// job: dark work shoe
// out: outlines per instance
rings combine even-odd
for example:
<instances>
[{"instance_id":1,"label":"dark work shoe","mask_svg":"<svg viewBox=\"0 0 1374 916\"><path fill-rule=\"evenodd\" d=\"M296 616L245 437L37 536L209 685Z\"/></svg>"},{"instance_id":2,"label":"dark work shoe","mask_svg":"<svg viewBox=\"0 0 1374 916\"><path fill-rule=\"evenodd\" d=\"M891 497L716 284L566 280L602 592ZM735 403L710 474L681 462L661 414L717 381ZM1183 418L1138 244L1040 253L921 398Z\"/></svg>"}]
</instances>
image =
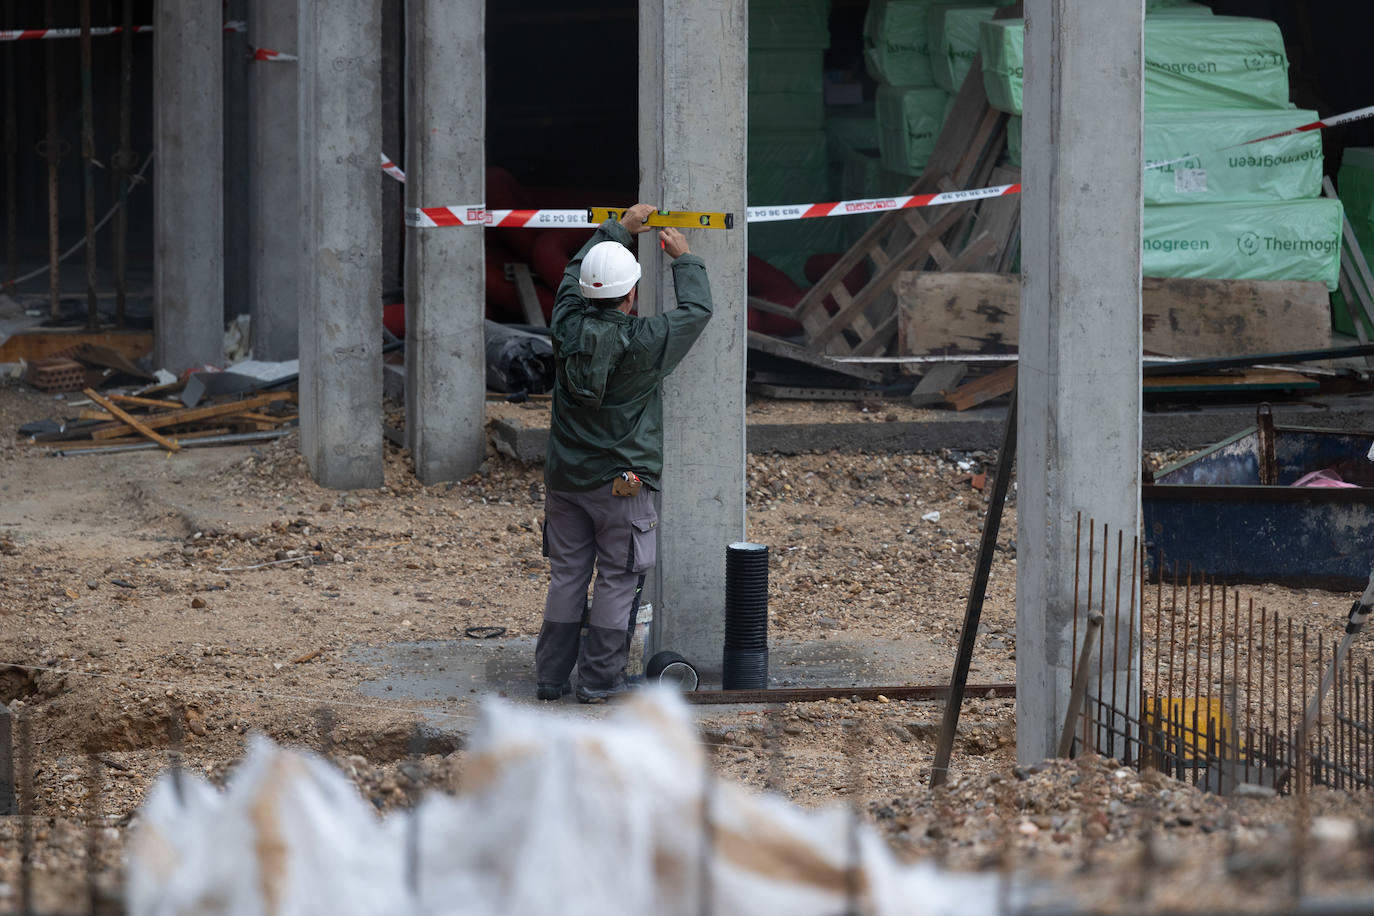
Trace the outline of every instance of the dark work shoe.
<instances>
[{"instance_id":1,"label":"dark work shoe","mask_svg":"<svg viewBox=\"0 0 1374 916\"><path fill-rule=\"evenodd\" d=\"M545 701L555 701L560 699L572 691L570 682L565 681L560 685L541 683L537 684L537 699Z\"/></svg>"},{"instance_id":2,"label":"dark work shoe","mask_svg":"<svg viewBox=\"0 0 1374 916\"><path fill-rule=\"evenodd\" d=\"M628 688L624 682L614 687L602 689L594 688L579 684L576 691L577 701L583 704L604 704L613 697L626 692Z\"/></svg>"}]
</instances>

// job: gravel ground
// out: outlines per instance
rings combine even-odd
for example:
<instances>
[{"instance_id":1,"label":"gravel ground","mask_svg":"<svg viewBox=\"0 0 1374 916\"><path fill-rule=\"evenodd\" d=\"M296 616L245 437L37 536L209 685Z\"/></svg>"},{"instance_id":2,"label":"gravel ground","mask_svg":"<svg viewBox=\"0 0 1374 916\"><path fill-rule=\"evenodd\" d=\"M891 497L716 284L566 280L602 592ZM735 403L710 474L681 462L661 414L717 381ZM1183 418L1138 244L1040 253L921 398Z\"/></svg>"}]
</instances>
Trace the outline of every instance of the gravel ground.
<instances>
[{"instance_id":1,"label":"gravel ground","mask_svg":"<svg viewBox=\"0 0 1374 916\"><path fill-rule=\"evenodd\" d=\"M543 494L540 470L491 454L481 473L453 485L420 486L408 472L405 452L388 447L385 487L341 494L314 486L291 438L263 446L55 459L8 436L0 440L0 662L64 669L62 674L0 668L0 697L32 723L35 750L36 882L42 908L81 902L88 838L99 841L99 884L113 893L125 826L150 784L168 764L173 710L185 718L184 765L219 780L241 755L248 732L259 731L287 744L323 746L379 809L402 804L419 788L449 789L461 779L463 752L455 741L412 758L413 705L362 699L356 687L378 673L346 657L350 647L460 638L465 626L499 624L518 637L537 633L546 575L538 544ZM972 698L963 711L951 786L927 789L941 707L932 703L870 701L700 710L701 731L722 774L807 804L853 803L909 857L935 857L959 868L1001 868L1063 882L1083 905L1108 908L1284 908L1294 861L1303 861L1302 888L1307 893L1371 893L1369 799L1322 790L1305 798L1218 798L1151 772L1141 776L1098 757L1018 768L1013 701ZM860 639L944 673L952 662L990 485L991 454L941 453L750 455L748 537L770 545L770 625L779 639ZM971 680L1008 681L1014 677L1015 500L1011 500L994 561ZM929 414L904 405L751 403L748 422L881 422ZM1294 619L1330 622L1347 608L1351 596L1264 587L1249 592ZM66 403L9 384L0 388L0 431L62 412ZM0 817L0 910L17 891L18 821ZM101 761L97 831L87 831L89 751ZM538 425L547 407L496 403L488 413ZM452 703L448 731L461 732L476 698L465 692ZM336 720L323 728L315 710L328 705Z\"/></svg>"}]
</instances>

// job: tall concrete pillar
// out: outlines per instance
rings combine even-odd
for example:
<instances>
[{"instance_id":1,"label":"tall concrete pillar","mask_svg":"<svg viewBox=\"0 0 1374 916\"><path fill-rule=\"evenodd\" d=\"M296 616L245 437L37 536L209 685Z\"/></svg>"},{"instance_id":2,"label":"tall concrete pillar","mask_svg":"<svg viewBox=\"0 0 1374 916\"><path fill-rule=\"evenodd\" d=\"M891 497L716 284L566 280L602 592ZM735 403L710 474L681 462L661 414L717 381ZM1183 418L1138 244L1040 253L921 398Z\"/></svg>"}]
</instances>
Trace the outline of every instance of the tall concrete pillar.
<instances>
[{"instance_id":1,"label":"tall concrete pillar","mask_svg":"<svg viewBox=\"0 0 1374 916\"><path fill-rule=\"evenodd\" d=\"M692 251L706 259L715 312L701 339L664 385L665 471L660 499L658 562L651 581L655 610L651 648L677 650L707 672L719 672L722 666L725 550L744 535L744 412L746 261L747 0L639 0L639 115L641 178L640 199L664 209L731 211L737 228L729 230L685 230ZM640 312L649 314L676 306L666 257L650 235L639 247L644 276L640 288Z\"/></svg>"},{"instance_id":2,"label":"tall concrete pillar","mask_svg":"<svg viewBox=\"0 0 1374 916\"><path fill-rule=\"evenodd\" d=\"M298 313L301 254L299 131L299 61L254 61L250 73L251 119L248 186L251 220L247 242L250 254L249 297L252 317L252 347L255 358L276 361L298 357ZM249 40L253 46L293 55L298 53L298 12L296 3L279 0L253 0L248 16Z\"/></svg>"},{"instance_id":3,"label":"tall concrete pillar","mask_svg":"<svg viewBox=\"0 0 1374 916\"><path fill-rule=\"evenodd\" d=\"M223 45L222 16L219 4L159 2L154 7L154 314L156 335L153 356L158 365L175 373L197 364L222 362L224 294L223 257Z\"/></svg>"},{"instance_id":4,"label":"tall concrete pillar","mask_svg":"<svg viewBox=\"0 0 1374 916\"><path fill-rule=\"evenodd\" d=\"M252 258L250 242L251 206L249 191L251 99L249 93L250 66L250 33L235 31L223 34L224 150L225 194L224 205L224 255L225 321L251 311L250 267ZM223 11L226 20L249 20L249 0L228 0Z\"/></svg>"},{"instance_id":5,"label":"tall concrete pillar","mask_svg":"<svg viewBox=\"0 0 1374 916\"><path fill-rule=\"evenodd\" d=\"M483 324L485 305L484 229L480 226L448 228L411 228L406 242L406 386L407 433L418 478L425 483L457 479L475 472L485 458L485 369ZM407 0L407 18L407 158L406 207L479 205L484 202L485 140L485 0Z\"/></svg>"},{"instance_id":6,"label":"tall concrete pillar","mask_svg":"<svg viewBox=\"0 0 1374 916\"><path fill-rule=\"evenodd\" d=\"M300 281L300 400L301 447L316 482L338 490L380 486L383 480L382 422L380 185L378 181L380 134L380 0L299 0L300 96L300 198L302 253Z\"/></svg>"},{"instance_id":7,"label":"tall concrete pillar","mask_svg":"<svg viewBox=\"0 0 1374 916\"><path fill-rule=\"evenodd\" d=\"M1124 531L1127 555L1139 525L1141 311L1142 0L1027 0L1023 137L1022 279L1018 427L1017 720L1019 760L1036 761L1055 753L1069 694L1072 646L1076 516L1082 512L1085 542L1089 517L1114 532ZM1115 603L1112 555L1106 600L1109 653ZM1121 678L1131 661L1121 639ZM1121 615L1140 604L1121 596ZM1127 565L1121 588L1131 582Z\"/></svg>"}]
</instances>

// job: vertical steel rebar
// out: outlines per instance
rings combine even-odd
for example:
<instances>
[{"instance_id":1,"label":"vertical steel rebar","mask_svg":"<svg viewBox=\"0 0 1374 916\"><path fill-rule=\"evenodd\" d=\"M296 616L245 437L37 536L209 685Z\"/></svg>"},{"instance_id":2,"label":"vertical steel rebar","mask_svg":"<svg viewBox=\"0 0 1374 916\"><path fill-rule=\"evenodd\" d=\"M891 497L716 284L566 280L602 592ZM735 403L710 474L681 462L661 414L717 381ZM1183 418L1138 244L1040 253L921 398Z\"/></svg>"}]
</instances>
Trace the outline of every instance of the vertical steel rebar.
<instances>
[{"instance_id":1,"label":"vertical steel rebar","mask_svg":"<svg viewBox=\"0 0 1374 916\"><path fill-rule=\"evenodd\" d=\"M61 318L60 291L60 271L58 162L60 153L61 141L58 119L58 102L56 64L57 41L46 41L45 46L45 83L47 118L47 130L45 144L45 154L47 159L49 218L49 251L50 273L49 282L50 316L55 322ZM57 27L54 9L54 0L46 0L46 22L48 29Z\"/></svg>"},{"instance_id":2,"label":"vertical steel rebar","mask_svg":"<svg viewBox=\"0 0 1374 916\"><path fill-rule=\"evenodd\" d=\"M1246 734L1245 771L1246 781L1249 782L1249 773L1250 761L1253 751L1252 715L1253 693L1254 622L1254 603L1252 597L1248 602L1248 611L1246 641L1246 672L1244 729Z\"/></svg>"},{"instance_id":3,"label":"vertical steel rebar","mask_svg":"<svg viewBox=\"0 0 1374 916\"><path fill-rule=\"evenodd\" d=\"M1098 632L1099 644L1097 648L1098 658L1097 687L1094 697L1094 713L1095 727L1093 752L1100 754L1103 746L1102 735L1102 715L1106 627L1102 626ZM1109 539L1109 526L1104 522L1102 544L1102 575L1100 587L1100 612L1105 620L1107 613L1106 603L1108 578L1108 562L1110 550Z\"/></svg>"},{"instance_id":4,"label":"vertical steel rebar","mask_svg":"<svg viewBox=\"0 0 1374 916\"><path fill-rule=\"evenodd\" d=\"M1088 583L1085 604L1085 609L1090 616L1093 612L1093 603L1095 579L1095 548L1096 544L1095 535L1096 527L1095 518L1089 517L1089 536L1087 561L1088 575ZM1081 747L1086 749L1089 743L1089 733L1090 721L1087 711L1086 701L1081 708ZM1077 668L1078 659L1081 655L1081 647L1075 645L1074 658L1072 662L1071 683L1075 683L1079 675Z\"/></svg>"},{"instance_id":5,"label":"vertical steel rebar","mask_svg":"<svg viewBox=\"0 0 1374 916\"><path fill-rule=\"evenodd\" d=\"M1124 696L1127 706L1124 722L1123 746L1124 762L1129 764L1135 759L1131 753L1131 740L1132 722L1129 709L1133 696L1133 671L1136 658L1135 637L1136 633L1135 620L1137 611L1136 602L1142 558L1138 534L1133 537L1131 556L1132 560L1130 601L1128 607L1128 640L1126 650L1127 666ZM1143 680L1143 655L1141 661L1141 677ZM1143 593L1140 610L1143 616ZM1143 707L1137 706L1137 715Z\"/></svg>"},{"instance_id":6,"label":"vertical steel rebar","mask_svg":"<svg viewBox=\"0 0 1374 916\"><path fill-rule=\"evenodd\" d=\"M85 253L87 296L87 325L93 329L99 326L98 302L96 290L95 201L95 152L92 73L91 24L90 0L80 0L80 28L82 131L82 149L84 185Z\"/></svg>"},{"instance_id":7,"label":"vertical steel rebar","mask_svg":"<svg viewBox=\"0 0 1374 916\"><path fill-rule=\"evenodd\" d=\"M1107 757L1115 759L1115 738L1117 718L1117 690L1119 659L1120 590L1124 544L1124 531L1118 528L1118 532L1112 635L1112 656L1111 675L1112 679L1110 699L1108 710L1109 723L1107 727ZM1099 684L1100 695L1103 690Z\"/></svg>"},{"instance_id":8,"label":"vertical steel rebar","mask_svg":"<svg viewBox=\"0 0 1374 916\"><path fill-rule=\"evenodd\" d=\"M1281 627L1279 618L1276 613L1273 622L1273 645L1275 657L1271 688L1271 733L1276 745L1280 735L1278 705L1280 669L1280 637Z\"/></svg>"},{"instance_id":9,"label":"vertical steel rebar","mask_svg":"<svg viewBox=\"0 0 1374 916\"><path fill-rule=\"evenodd\" d=\"M1293 660L1294 648L1294 642L1293 621L1290 617L1287 621L1287 652L1285 705L1285 732L1292 748L1295 744L1295 729L1292 714L1292 704L1294 672L1295 665Z\"/></svg>"},{"instance_id":10,"label":"vertical steel rebar","mask_svg":"<svg viewBox=\"0 0 1374 916\"><path fill-rule=\"evenodd\" d=\"M87 900L91 916L96 916L100 909L99 876L99 863L101 828L103 817L102 795L103 787L103 771L101 761L92 749L87 755L87 786L86 807L87 825L86 848L86 868Z\"/></svg>"},{"instance_id":11,"label":"vertical steel rebar","mask_svg":"<svg viewBox=\"0 0 1374 916\"><path fill-rule=\"evenodd\" d=\"M1071 665L1076 665L1078 648L1079 610L1079 594L1080 576L1082 514L1079 510L1076 514L1075 543L1075 562L1074 573ZM1076 672L1071 669L1070 676L1071 683Z\"/></svg>"},{"instance_id":12,"label":"vertical steel rebar","mask_svg":"<svg viewBox=\"0 0 1374 916\"><path fill-rule=\"evenodd\" d=\"M1304 624L1301 629L1301 647L1302 651L1301 664L1301 697L1305 700L1308 694L1308 670L1307 665L1308 643L1308 627ZM1309 744L1310 736L1306 733L1305 724L1300 736L1301 754L1304 768L1308 766L1311 758L1309 751Z\"/></svg>"},{"instance_id":13,"label":"vertical steel rebar","mask_svg":"<svg viewBox=\"0 0 1374 916\"><path fill-rule=\"evenodd\" d=\"M133 172L134 160L131 142L131 120L133 12L135 0L123 0L123 30L120 36L120 80L118 149L113 157L113 166L118 177L118 209L115 216L113 251L115 288L116 295L115 318L117 326L122 327L126 324L127 280L127 202L131 186L130 176Z\"/></svg>"},{"instance_id":14,"label":"vertical steel rebar","mask_svg":"<svg viewBox=\"0 0 1374 916\"><path fill-rule=\"evenodd\" d=\"M20 912L26 916L33 916L33 881L34 835L33 831L35 762L32 729L32 712L25 707L17 715L15 724L18 741L19 755L17 773L19 784L19 800L20 861L19 888Z\"/></svg>"}]
</instances>

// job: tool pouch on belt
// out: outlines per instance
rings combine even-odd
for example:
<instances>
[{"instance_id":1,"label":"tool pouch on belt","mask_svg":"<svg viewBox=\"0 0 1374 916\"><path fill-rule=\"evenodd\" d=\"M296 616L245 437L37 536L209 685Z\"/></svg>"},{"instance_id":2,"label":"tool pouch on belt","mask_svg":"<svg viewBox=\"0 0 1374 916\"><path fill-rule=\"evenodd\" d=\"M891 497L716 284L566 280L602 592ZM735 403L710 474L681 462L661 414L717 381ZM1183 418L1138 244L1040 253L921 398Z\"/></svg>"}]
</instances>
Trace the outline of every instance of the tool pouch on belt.
<instances>
[{"instance_id":1,"label":"tool pouch on belt","mask_svg":"<svg viewBox=\"0 0 1374 916\"><path fill-rule=\"evenodd\" d=\"M613 482L612 491L613 495L621 497L631 497L639 493L643 485L642 480L631 471L624 471Z\"/></svg>"}]
</instances>

